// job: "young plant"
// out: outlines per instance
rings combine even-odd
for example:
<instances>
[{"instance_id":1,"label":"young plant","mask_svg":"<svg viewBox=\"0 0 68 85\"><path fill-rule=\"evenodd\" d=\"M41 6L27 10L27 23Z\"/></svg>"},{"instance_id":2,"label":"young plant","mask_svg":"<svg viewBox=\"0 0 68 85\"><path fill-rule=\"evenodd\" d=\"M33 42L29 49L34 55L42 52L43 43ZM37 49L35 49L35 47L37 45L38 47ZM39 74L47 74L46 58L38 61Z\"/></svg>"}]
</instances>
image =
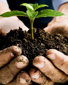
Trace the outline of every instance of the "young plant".
<instances>
[{"instance_id":1,"label":"young plant","mask_svg":"<svg viewBox=\"0 0 68 85\"><path fill-rule=\"evenodd\" d=\"M49 6L45 4L38 5L36 2L35 4L29 3L31 4L26 3L22 3L21 6L25 6L27 9L27 11L25 12L16 10L8 12L6 12L0 15L0 16L4 17L17 16L28 17L30 21L31 35L33 40L34 38L33 29L33 25L34 21L36 18L47 17L55 17L59 16L64 15L64 14L58 11L50 9L46 9L39 11L37 10L40 8L48 6L47 7Z\"/></svg>"}]
</instances>

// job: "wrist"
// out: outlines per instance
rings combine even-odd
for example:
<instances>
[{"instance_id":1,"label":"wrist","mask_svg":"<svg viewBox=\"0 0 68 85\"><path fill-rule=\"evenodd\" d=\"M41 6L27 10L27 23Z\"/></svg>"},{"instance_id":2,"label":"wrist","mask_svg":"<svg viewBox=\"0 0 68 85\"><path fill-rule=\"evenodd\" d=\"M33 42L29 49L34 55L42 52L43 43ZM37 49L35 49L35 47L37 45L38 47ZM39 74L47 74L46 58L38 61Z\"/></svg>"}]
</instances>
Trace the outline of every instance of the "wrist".
<instances>
[{"instance_id":1,"label":"wrist","mask_svg":"<svg viewBox=\"0 0 68 85\"><path fill-rule=\"evenodd\" d=\"M58 12L59 11L67 15L68 15L68 3L65 3L59 6L61 7L58 8Z\"/></svg>"}]
</instances>

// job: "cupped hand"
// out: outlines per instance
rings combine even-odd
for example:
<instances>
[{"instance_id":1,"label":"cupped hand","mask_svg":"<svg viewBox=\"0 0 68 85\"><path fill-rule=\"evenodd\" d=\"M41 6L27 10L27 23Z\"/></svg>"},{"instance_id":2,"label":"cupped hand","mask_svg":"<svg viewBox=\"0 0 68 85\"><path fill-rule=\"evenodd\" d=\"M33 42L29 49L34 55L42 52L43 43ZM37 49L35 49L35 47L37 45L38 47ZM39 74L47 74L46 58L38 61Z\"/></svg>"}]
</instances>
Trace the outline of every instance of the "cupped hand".
<instances>
[{"instance_id":1,"label":"cupped hand","mask_svg":"<svg viewBox=\"0 0 68 85\"><path fill-rule=\"evenodd\" d=\"M27 58L23 55L21 55L21 49L19 47L15 46L10 46L12 47L9 47L5 49L0 51L0 84L13 85L29 85L31 82L31 78L30 77L26 72L22 71L26 66L27 68L27 66L29 62Z\"/></svg>"},{"instance_id":2,"label":"cupped hand","mask_svg":"<svg viewBox=\"0 0 68 85\"><path fill-rule=\"evenodd\" d=\"M46 58L43 56L38 56L33 60L33 64L36 68L31 69L29 72L32 80L37 83L41 85L54 85L56 83L63 83L67 81L68 81L68 67L67 69L68 63L68 56L54 49L51 49L46 52L46 57L48 58ZM44 28L45 31L51 34L59 33L63 35L64 37L68 38L68 22L67 24L68 20L68 17L66 16L60 16L62 17L57 17L53 18L53 20L49 23L47 27Z\"/></svg>"},{"instance_id":3,"label":"cupped hand","mask_svg":"<svg viewBox=\"0 0 68 85\"><path fill-rule=\"evenodd\" d=\"M37 83L41 85L54 85L54 83L63 83L67 81L68 81L68 67L67 69L68 65L68 56L67 56L60 52L54 49L51 49L47 51L46 54L47 58L46 58L43 56L38 56L33 60L33 64L37 69L38 67L38 70L34 68L30 70L30 73L29 71L32 80Z\"/></svg>"},{"instance_id":4,"label":"cupped hand","mask_svg":"<svg viewBox=\"0 0 68 85\"><path fill-rule=\"evenodd\" d=\"M45 31L50 33L51 34L59 33L65 37L67 38L68 36L68 16L62 16L58 17L53 18L53 20L49 23L47 27L44 28Z\"/></svg>"},{"instance_id":5,"label":"cupped hand","mask_svg":"<svg viewBox=\"0 0 68 85\"><path fill-rule=\"evenodd\" d=\"M7 34L10 30L19 29L20 26L22 29L22 30L27 31L28 31L28 27L25 26L24 23L15 16L12 17L8 17L4 18L5 17L0 17L0 35L6 35L6 32Z\"/></svg>"}]
</instances>

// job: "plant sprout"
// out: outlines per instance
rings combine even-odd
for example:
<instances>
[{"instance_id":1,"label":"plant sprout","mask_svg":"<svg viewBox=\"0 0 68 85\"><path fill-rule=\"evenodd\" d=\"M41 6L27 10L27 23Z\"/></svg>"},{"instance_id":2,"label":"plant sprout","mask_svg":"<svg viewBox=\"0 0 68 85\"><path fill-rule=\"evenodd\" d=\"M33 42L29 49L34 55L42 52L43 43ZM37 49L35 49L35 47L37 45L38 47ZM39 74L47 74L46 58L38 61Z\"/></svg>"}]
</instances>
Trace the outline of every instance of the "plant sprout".
<instances>
[{"instance_id":1,"label":"plant sprout","mask_svg":"<svg viewBox=\"0 0 68 85\"><path fill-rule=\"evenodd\" d=\"M50 9L45 9L40 11L36 10L43 7L48 7L48 5L44 4L38 5L36 2L35 4L29 3L31 4L25 3L23 3L19 6L24 6L28 9L27 10L26 12L16 10L8 12L6 12L0 15L0 16L4 17L17 16L28 17L30 21L31 35L32 39L34 39L33 26L34 21L36 18L47 17L55 17L64 15L64 14L58 11Z\"/></svg>"}]
</instances>

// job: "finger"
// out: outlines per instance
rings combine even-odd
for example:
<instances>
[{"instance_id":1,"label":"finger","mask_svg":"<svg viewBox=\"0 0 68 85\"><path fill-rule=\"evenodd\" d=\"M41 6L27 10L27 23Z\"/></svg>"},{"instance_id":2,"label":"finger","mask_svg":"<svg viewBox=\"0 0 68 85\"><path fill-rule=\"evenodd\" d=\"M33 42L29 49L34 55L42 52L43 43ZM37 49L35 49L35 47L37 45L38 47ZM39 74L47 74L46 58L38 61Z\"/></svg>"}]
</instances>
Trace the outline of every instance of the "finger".
<instances>
[{"instance_id":1,"label":"finger","mask_svg":"<svg viewBox=\"0 0 68 85\"><path fill-rule=\"evenodd\" d=\"M23 31L28 31L30 29L26 26L25 25L21 20L20 22L20 19L18 24L21 25L18 27L21 27Z\"/></svg>"},{"instance_id":2,"label":"finger","mask_svg":"<svg viewBox=\"0 0 68 85\"><path fill-rule=\"evenodd\" d=\"M41 72L49 78L54 82L64 82L68 80L68 76L66 75L55 67L49 60L42 56L37 56L33 61L33 65L38 68Z\"/></svg>"},{"instance_id":3,"label":"finger","mask_svg":"<svg viewBox=\"0 0 68 85\"><path fill-rule=\"evenodd\" d=\"M60 52L54 49L50 49L52 50L48 50L46 54L48 58L52 61L55 66L61 70L66 74L68 75L68 67L67 69L68 63L68 56L67 56Z\"/></svg>"},{"instance_id":4,"label":"finger","mask_svg":"<svg viewBox=\"0 0 68 85\"><path fill-rule=\"evenodd\" d=\"M29 75L25 72L22 72L18 74L17 78L13 81L5 85L30 85L31 81L31 79Z\"/></svg>"},{"instance_id":5,"label":"finger","mask_svg":"<svg viewBox=\"0 0 68 85\"><path fill-rule=\"evenodd\" d=\"M49 27L45 27L44 30L49 33L50 31L50 27L48 26Z\"/></svg>"},{"instance_id":6,"label":"finger","mask_svg":"<svg viewBox=\"0 0 68 85\"><path fill-rule=\"evenodd\" d=\"M56 24L55 23L53 24L49 25L43 29L50 34L54 34L56 33L56 28L57 28ZM54 32L55 32L55 33L54 33Z\"/></svg>"},{"instance_id":7,"label":"finger","mask_svg":"<svg viewBox=\"0 0 68 85\"><path fill-rule=\"evenodd\" d=\"M28 60L25 56L21 55L19 56L14 59L4 67L0 69L0 82L3 84L5 84L11 81L12 79L13 81L13 79L17 74L18 73L27 66L29 61Z\"/></svg>"},{"instance_id":8,"label":"finger","mask_svg":"<svg viewBox=\"0 0 68 85\"><path fill-rule=\"evenodd\" d=\"M55 17L50 21L52 22L49 22L47 26L52 26L56 21L56 17Z\"/></svg>"},{"instance_id":9,"label":"finger","mask_svg":"<svg viewBox=\"0 0 68 85\"><path fill-rule=\"evenodd\" d=\"M15 54L18 55L22 54L21 53L21 49L19 47L15 46L10 46L12 47L9 47L5 49L0 51L0 67L4 66L6 64L13 58Z\"/></svg>"},{"instance_id":10,"label":"finger","mask_svg":"<svg viewBox=\"0 0 68 85\"><path fill-rule=\"evenodd\" d=\"M63 26L62 23L54 23L54 24L43 29L45 30L45 31L53 35L58 33L62 35L67 38L68 38L68 28L67 30L68 27L66 23L63 23Z\"/></svg>"},{"instance_id":11,"label":"finger","mask_svg":"<svg viewBox=\"0 0 68 85\"><path fill-rule=\"evenodd\" d=\"M55 83L49 79L42 73L38 70L34 68L33 68L31 69L30 69L29 73L32 80L33 81L38 84L43 85L53 85Z\"/></svg>"},{"instance_id":12,"label":"finger","mask_svg":"<svg viewBox=\"0 0 68 85\"><path fill-rule=\"evenodd\" d=\"M53 29L54 25L50 26L48 26L43 29L50 34L54 35L53 34L55 33L53 32L55 28L54 27Z\"/></svg>"}]
</instances>

